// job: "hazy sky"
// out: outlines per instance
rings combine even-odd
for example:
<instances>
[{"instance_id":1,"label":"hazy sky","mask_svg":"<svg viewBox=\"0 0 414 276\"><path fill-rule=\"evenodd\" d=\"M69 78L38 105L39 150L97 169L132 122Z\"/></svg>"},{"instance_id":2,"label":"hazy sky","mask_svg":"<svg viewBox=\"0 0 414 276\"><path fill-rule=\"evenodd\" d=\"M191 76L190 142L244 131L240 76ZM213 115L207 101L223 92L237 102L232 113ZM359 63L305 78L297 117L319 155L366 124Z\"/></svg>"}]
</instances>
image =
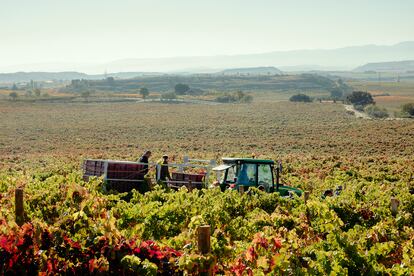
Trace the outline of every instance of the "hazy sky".
<instances>
[{"instance_id":1,"label":"hazy sky","mask_svg":"<svg viewBox=\"0 0 414 276\"><path fill-rule=\"evenodd\" d=\"M135 58L254 53L282 50L317 48L333 48L353 45L374 44L394 44L401 41L414 40L414 0L406 0L264 0L136 0L0 0L0 65L5 66L11 65L44 62L105 62L125 58Z\"/></svg>"}]
</instances>

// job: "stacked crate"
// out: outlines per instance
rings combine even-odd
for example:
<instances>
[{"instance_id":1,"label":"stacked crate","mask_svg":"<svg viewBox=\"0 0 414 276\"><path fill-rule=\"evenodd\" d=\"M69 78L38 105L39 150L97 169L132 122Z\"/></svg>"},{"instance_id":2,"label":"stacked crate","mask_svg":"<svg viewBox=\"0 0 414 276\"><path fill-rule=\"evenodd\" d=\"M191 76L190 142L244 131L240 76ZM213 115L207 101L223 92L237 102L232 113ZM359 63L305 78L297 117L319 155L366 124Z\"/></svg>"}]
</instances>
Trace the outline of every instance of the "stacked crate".
<instances>
[{"instance_id":1,"label":"stacked crate","mask_svg":"<svg viewBox=\"0 0 414 276\"><path fill-rule=\"evenodd\" d=\"M190 189L195 189L193 188L202 189L203 187L203 180L205 176L205 174L195 174L176 172L172 172L171 176L171 180L168 181L169 186L173 188L178 188L182 186L185 186Z\"/></svg>"},{"instance_id":2,"label":"stacked crate","mask_svg":"<svg viewBox=\"0 0 414 276\"><path fill-rule=\"evenodd\" d=\"M85 181L89 181L89 178L93 176L99 177L105 174L105 160L93 160L87 159L89 160L85 160L82 167L83 169L83 180Z\"/></svg>"},{"instance_id":3,"label":"stacked crate","mask_svg":"<svg viewBox=\"0 0 414 276\"><path fill-rule=\"evenodd\" d=\"M99 177L103 176L107 190L115 190L119 192L128 192L135 188L142 193L148 190L146 186L145 188L144 174L145 176L144 165L131 162L108 160L96 160L86 159L83 164L83 174L84 172L83 180L88 181L90 177L94 176Z\"/></svg>"},{"instance_id":4,"label":"stacked crate","mask_svg":"<svg viewBox=\"0 0 414 276\"><path fill-rule=\"evenodd\" d=\"M135 188L137 190L144 193L147 189L143 189L145 172L144 171L144 165L140 164L132 163L117 162L113 161L108 161L106 181L108 189L112 189L121 192L126 192L130 191Z\"/></svg>"}]
</instances>

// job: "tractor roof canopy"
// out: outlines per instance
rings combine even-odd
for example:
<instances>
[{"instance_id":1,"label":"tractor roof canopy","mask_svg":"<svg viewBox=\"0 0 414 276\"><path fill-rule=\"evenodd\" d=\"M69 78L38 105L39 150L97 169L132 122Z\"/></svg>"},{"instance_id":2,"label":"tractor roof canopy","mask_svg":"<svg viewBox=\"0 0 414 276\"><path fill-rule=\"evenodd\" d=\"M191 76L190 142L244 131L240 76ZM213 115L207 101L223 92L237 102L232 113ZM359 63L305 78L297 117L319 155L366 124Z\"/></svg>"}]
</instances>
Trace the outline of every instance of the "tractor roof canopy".
<instances>
[{"instance_id":1,"label":"tractor roof canopy","mask_svg":"<svg viewBox=\"0 0 414 276\"><path fill-rule=\"evenodd\" d=\"M228 164L245 163L264 164L269 164L273 165L275 161L271 160L262 159L244 158L223 158L222 157L223 163Z\"/></svg>"},{"instance_id":2,"label":"tractor roof canopy","mask_svg":"<svg viewBox=\"0 0 414 276\"><path fill-rule=\"evenodd\" d=\"M212 169L214 171L223 171L233 166L234 165L223 164L218 166L217 166Z\"/></svg>"}]
</instances>

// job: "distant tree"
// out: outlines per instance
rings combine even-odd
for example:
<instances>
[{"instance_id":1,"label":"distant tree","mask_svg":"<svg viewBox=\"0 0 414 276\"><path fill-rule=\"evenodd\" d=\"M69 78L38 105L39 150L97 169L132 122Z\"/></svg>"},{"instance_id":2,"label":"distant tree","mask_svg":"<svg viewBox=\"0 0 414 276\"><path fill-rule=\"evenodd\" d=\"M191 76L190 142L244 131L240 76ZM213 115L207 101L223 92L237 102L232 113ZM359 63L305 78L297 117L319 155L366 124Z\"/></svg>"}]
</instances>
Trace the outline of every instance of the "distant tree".
<instances>
[{"instance_id":1,"label":"distant tree","mask_svg":"<svg viewBox=\"0 0 414 276\"><path fill-rule=\"evenodd\" d=\"M74 92L79 92L79 93L89 88L90 84L88 80L82 79L73 79L71 82L71 84L67 86L68 88Z\"/></svg>"},{"instance_id":2,"label":"distant tree","mask_svg":"<svg viewBox=\"0 0 414 276\"><path fill-rule=\"evenodd\" d=\"M143 99L145 99L149 94L149 90L147 88L143 87L142 89L141 87L139 92Z\"/></svg>"},{"instance_id":3,"label":"distant tree","mask_svg":"<svg viewBox=\"0 0 414 276\"><path fill-rule=\"evenodd\" d=\"M16 84L14 83L11 89L14 91L18 90L18 88Z\"/></svg>"},{"instance_id":4,"label":"distant tree","mask_svg":"<svg viewBox=\"0 0 414 276\"><path fill-rule=\"evenodd\" d=\"M402 104L401 110L402 112L411 116L414 116L414 103L408 103L403 105Z\"/></svg>"},{"instance_id":5,"label":"distant tree","mask_svg":"<svg viewBox=\"0 0 414 276\"><path fill-rule=\"evenodd\" d=\"M352 92L352 87L351 87L345 83L342 79L338 79L332 86L330 89L327 89L330 91L330 95L333 100L344 99L344 97L348 94Z\"/></svg>"},{"instance_id":6,"label":"distant tree","mask_svg":"<svg viewBox=\"0 0 414 276\"><path fill-rule=\"evenodd\" d=\"M347 101L353 104L354 105L359 105L364 106L372 104L375 104L375 100L374 102L372 95L370 93L362 91L354 91L349 95L347 97Z\"/></svg>"},{"instance_id":7,"label":"distant tree","mask_svg":"<svg viewBox=\"0 0 414 276\"><path fill-rule=\"evenodd\" d=\"M74 88L78 88L80 86L81 82L81 80L79 79L72 79L71 82L70 86Z\"/></svg>"},{"instance_id":8,"label":"distant tree","mask_svg":"<svg viewBox=\"0 0 414 276\"><path fill-rule=\"evenodd\" d=\"M115 85L115 81L114 77L107 77L106 80L110 86L114 86Z\"/></svg>"},{"instance_id":9,"label":"distant tree","mask_svg":"<svg viewBox=\"0 0 414 276\"><path fill-rule=\"evenodd\" d=\"M9 95L9 96L12 100L16 100L18 96L19 95L15 92L11 92Z\"/></svg>"},{"instance_id":10,"label":"distant tree","mask_svg":"<svg viewBox=\"0 0 414 276\"><path fill-rule=\"evenodd\" d=\"M386 118L390 116L385 108L381 108L375 105L369 105L365 107L364 110L371 118Z\"/></svg>"},{"instance_id":11,"label":"distant tree","mask_svg":"<svg viewBox=\"0 0 414 276\"><path fill-rule=\"evenodd\" d=\"M176 99L176 93L172 92L168 92L170 93L165 93L161 95L161 99L164 100L169 100Z\"/></svg>"},{"instance_id":12,"label":"distant tree","mask_svg":"<svg viewBox=\"0 0 414 276\"><path fill-rule=\"evenodd\" d=\"M244 92L239 90L239 91L236 92L236 96L237 100L241 101L240 100L244 97L245 97L245 93Z\"/></svg>"},{"instance_id":13,"label":"distant tree","mask_svg":"<svg viewBox=\"0 0 414 276\"><path fill-rule=\"evenodd\" d=\"M312 99L308 96L304 94L297 94L292 96L288 99L292 102L312 102Z\"/></svg>"},{"instance_id":14,"label":"distant tree","mask_svg":"<svg viewBox=\"0 0 414 276\"><path fill-rule=\"evenodd\" d=\"M182 95L186 94L186 92L190 90L190 89L189 85L180 83L175 85L175 93L178 95Z\"/></svg>"},{"instance_id":15,"label":"distant tree","mask_svg":"<svg viewBox=\"0 0 414 276\"><path fill-rule=\"evenodd\" d=\"M34 93L36 97L39 97L41 94L41 90L37 88L35 90L34 88Z\"/></svg>"},{"instance_id":16,"label":"distant tree","mask_svg":"<svg viewBox=\"0 0 414 276\"><path fill-rule=\"evenodd\" d=\"M335 87L330 90L331 98L334 99L339 99L343 97L343 93L342 89L338 88L340 87Z\"/></svg>"},{"instance_id":17,"label":"distant tree","mask_svg":"<svg viewBox=\"0 0 414 276\"><path fill-rule=\"evenodd\" d=\"M87 99L90 95L90 91L86 90L86 91L81 92L81 97L84 97L82 98Z\"/></svg>"}]
</instances>

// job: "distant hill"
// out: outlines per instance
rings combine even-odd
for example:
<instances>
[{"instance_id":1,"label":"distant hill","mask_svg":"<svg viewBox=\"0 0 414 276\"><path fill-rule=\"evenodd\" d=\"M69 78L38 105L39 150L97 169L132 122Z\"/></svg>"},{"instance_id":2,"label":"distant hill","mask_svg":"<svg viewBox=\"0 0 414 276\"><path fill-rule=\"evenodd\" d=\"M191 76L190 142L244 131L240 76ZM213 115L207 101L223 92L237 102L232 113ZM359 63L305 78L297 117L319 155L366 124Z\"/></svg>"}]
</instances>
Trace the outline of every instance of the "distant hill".
<instances>
[{"instance_id":1,"label":"distant hill","mask_svg":"<svg viewBox=\"0 0 414 276\"><path fill-rule=\"evenodd\" d=\"M274 67L249 67L247 68L238 68L226 69L218 73L228 75L281 75L282 73L280 70Z\"/></svg>"},{"instance_id":2,"label":"distant hill","mask_svg":"<svg viewBox=\"0 0 414 276\"><path fill-rule=\"evenodd\" d=\"M370 71L379 72L403 72L414 71L414 60L407 60L403 61L395 61L387 62L369 63L362 66L357 67L352 71L359 72L366 72Z\"/></svg>"},{"instance_id":3,"label":"distant hill","mask_svg":"<svg viewBox=\"0 0 414 276\"><path fill-rule=\"evenodd\" d=\"M15 73L0 73L0 83L7 83L28 82L32 80L35 81L67 81L75 79L79 79L96 80L103 79L107 77L113 77L121 79L127 79L136 77L147 76L151 76L162 75L162 73L142 72L124 72L105 74L91 75L83 73L77 72L17 72Z\"/></svg>"},{"instance_id":4,"label":"distant hill","mask_svg":"<svg viewBox=\"0 0 414 276\"><path fill-rule=\"evenodd\" d=\"M169 92L174 91L176 84L183 83L190 86L192 93L196 94L200 94L204 91L225 91L232 92L240 90L245 92L258 91L283 91L290 90L303 92L304 91L328 91L337 85L334 81L326 77L310 74L284 75L243 75L203 74L197 75L174 75L152 76L145 76L131 79L99 80L87 80L71 83L61 90L67 92L81 92L87 89L92 89L98 91L104 91L128 93L136 93L140 88L145 87L150 91L165 92Z\"/></svg>"},{"instance_id":5,"label":"distant hill","mask_svg":"<svg viewBox=\"0 0 414 276\"><path fill-rule=\"evenodd\" d=\"M76 72L20 72L14 73L6 73L0 74L0 82L6 83L19 82L28 82L32 80L35 81L42 81L67 80L87 78L88 76L87 74Z\"/></svg>"},{"instance_id":6,"label":"distant hill","mask_svg":"<svg viewBox=\"0 0 414 276\"><path fill-rule=\"evenodd\" d=\"M185 57L157 58L137 59L124 59L102 64L97 67L91 67L83 71L94 70L101 72L106 69L115 72L140 70L141 71L158 71L167 72L185 70L188 72L196 72L198 68L217 68L218 70L228 68L241 68L267 66L274 66L278 68L293 66L302 67L306 66L308 70L317 70L321 68L330 68L330 70L351 70L361 64L394 60L414 60L414 41L404 42L393 45L373 45L355 46L333 49L318 49L268 52L269 53L236 55Z\"/></svg>"}]
</instances>

